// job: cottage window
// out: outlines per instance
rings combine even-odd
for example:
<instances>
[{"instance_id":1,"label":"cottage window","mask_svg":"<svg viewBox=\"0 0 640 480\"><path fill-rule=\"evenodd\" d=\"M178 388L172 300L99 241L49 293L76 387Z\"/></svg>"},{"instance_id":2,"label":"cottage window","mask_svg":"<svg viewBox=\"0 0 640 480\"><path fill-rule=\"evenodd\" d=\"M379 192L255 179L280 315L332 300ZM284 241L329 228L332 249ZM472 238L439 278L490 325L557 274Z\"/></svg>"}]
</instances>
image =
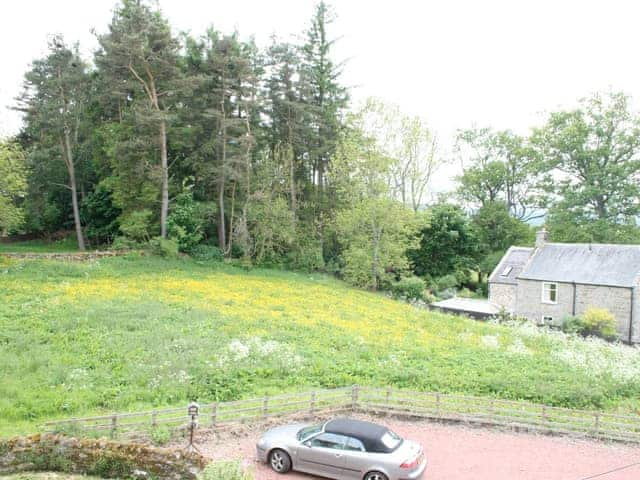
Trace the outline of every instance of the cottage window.
<instances>
[{"instance_id":1,"label":"cottage window","mask_svg":"<svg viewBox=\"0 0 640 480\"><path fill-rule=\"evenodd\" d=\"M544 303L557 304L557 299L558 295L557 288L557 283L553 283L543 282L542 285L542 302Z\"/></svg>"},{"instance_id":2,"label":"cottage window","mask_svg":"<svg viewBox=\"0 0 640 480\"><path fill-rule=\"evenodd\" d=\"M543 315L541 324L544 325L548 325L552 324L553 320L553 317L549 316L544 316Z\"/></svg>"}]
</instances>

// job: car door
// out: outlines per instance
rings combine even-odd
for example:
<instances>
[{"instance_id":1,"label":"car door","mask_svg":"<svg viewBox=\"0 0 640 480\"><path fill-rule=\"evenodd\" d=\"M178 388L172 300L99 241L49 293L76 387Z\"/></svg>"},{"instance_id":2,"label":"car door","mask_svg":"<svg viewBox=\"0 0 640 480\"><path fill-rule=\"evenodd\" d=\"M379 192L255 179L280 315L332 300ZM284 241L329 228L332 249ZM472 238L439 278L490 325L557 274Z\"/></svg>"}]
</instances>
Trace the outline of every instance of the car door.
<instances>
[{"instance_id":1,"label":"car door","mask_svg":"<svg viewBox=\"0 0 640 480\"><path fill-rule=\"evenodd\" d=\"M345 461L343 469L343 477L346 479L354 479L361 480L366 472L370 471L372 466L371 459L371 454L367 452L363 443L358 439L349 436L345 444L344 453Z\"/></svg>"},{"instance_id":2,"label":"car door","mask_svg":"<svg viewBox=\"0 0 640 480\"><path fill-rule=\"evenodd\" d=\"M305 472L336 479L343 479L343 469L345 460L344 455L344 447L347 439L345 436L329 433L322 433L304 442L298 449L296 469Z\"/></svg>"}]
</instances>

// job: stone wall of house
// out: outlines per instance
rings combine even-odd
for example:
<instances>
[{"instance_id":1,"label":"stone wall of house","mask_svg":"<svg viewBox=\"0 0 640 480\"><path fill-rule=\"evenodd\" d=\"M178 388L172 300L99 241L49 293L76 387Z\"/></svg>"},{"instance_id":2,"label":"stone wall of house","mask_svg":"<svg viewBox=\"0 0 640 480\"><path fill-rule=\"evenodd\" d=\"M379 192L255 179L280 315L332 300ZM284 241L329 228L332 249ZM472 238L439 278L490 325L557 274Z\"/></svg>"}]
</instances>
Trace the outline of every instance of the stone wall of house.
<instances>
[{"instance_id":1,"label":"stone wall of house","mask_svg":"<svg viewBox=\"0 0 640 480\"><path fill-rule=\"evenodd\" d=\"M516 285L497 283L489 283L489 301L494 304L499 306L510 312L514 312L516 307Z\"/></svg>"},{"instance_id":2,"label":"stone wall of house","mask_svg":"<svg viewBox=\"0 0 640 480\"><path fill-rule=\"evenodd\" d=\"M580 315L584 313L587 308L592 307L605 308L613 314L617 323L617 330L621 339L627 341L629 337L629 326L631 311L631 290L628 288L621 288L587 285L576 285L576 315Z\"/></svg>"},{"instance_id":3,"label":"stone wall of house","mask_svg":"<svg viewBox=\"0 0 640 480\"><path fill-rule=\"evenodd\" d=\"M123 443L102 439L77 439L58 435L48 434L23 437L0 441L0 476L27 471L59 471L76 474L91 474L107 478L154 478L171 480L194 479L205 466L205 459L199 454L176 449L160 448L134 443Z\"/></svg>"},{"instance_id":4,"label":"stone wall of house","mask_svg":"<svg viewBox=\"0 0 640 480\"><path fill-rule=\"evenodd\" d=\"M541 322L543 316L549 316L553 318L553 323L559 325L562 319L566 316L572 314L573 296L573 286L570 284L559 283L557 293L557 304L548 304L542 302L542 282L538 281L519 279L517 287L517 303L515 311L516 315L525 317L536 322Z\"/></svg>"},{"instance_id":5,"label":"stone wall of house","mask_svg":"<svg viewBox=\"0 0 640 480\"><path fill-rule=\"evenodd\" d=\"M634 292L633 317L632 336L632 343L640 343L640 274L636 281L636 286Z\"/></svg>"},{"instance_id":6,"label":"stone wall of house","mask_svg":"<svg viewBox=\"0 0 640 480\"><path fill-rule=\"evenodd\" d=\"M557 304L550 304L542 302L542 281L518 279L517 294L517 302L515 313L540 323L543 316L549 316L553 318L553 324L560 325L563 318L573 314L574 290L574 285L569 283L558 283L557 298ZM581 315L589 306L604 308L610 311L616 319L618 332L622 340L628 340L631 309L631 291L627 288L575 284L575 315ZM640 304L636 294L636 313L640 308Z\"/></svg>"}]
</instances>

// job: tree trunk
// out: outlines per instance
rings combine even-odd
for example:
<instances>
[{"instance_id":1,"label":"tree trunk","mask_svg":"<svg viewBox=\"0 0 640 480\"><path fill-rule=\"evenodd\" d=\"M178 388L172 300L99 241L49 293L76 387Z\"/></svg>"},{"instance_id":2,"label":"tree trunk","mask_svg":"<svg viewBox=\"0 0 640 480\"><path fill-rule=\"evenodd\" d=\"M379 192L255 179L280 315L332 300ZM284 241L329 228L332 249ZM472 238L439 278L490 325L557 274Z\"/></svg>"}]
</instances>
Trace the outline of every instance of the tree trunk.
<instances>
[{"instance_id":1,"label":"tree trunk","mask_svg":"<svg viewBox=\"0 0 640 480\"><path fill-rule=\"evenodd\" d=\"M224 180L221 174L217 184L218 193L218 200L217 198L218 206L218 224L217 226L219 247L223 253L226 249L225 220L224 191Z\"/></svg>"},{"instance_id":2,"label":"tree trunk","mask_svg":"<svg viewBox=\"0 0 640 480\"><path fill-rule=\"evenodd\" d=\"M80 219L79 208L78 203L75 170L73 156L71 149L71 143L69 137L69 133L67 129L65 129L64 136L63 155L67 156L65 162L68 170L70 182L70 186L72 198L72 204L78 247L81 252L86 250Z\"/></svg>"},{"instance_id":3,"label":"tree trunk","mask_svg":"<svg viewBox=\"0 0 640 480\"><path fill-rule=\"evenodd\" d=\"M167 238L167 222L169 206L168 181L168 166L167 143L166 122L163 118L160 123L160 139L161 161L162 178L161 193L161 238Z\"/></svg>"}]
</instances>

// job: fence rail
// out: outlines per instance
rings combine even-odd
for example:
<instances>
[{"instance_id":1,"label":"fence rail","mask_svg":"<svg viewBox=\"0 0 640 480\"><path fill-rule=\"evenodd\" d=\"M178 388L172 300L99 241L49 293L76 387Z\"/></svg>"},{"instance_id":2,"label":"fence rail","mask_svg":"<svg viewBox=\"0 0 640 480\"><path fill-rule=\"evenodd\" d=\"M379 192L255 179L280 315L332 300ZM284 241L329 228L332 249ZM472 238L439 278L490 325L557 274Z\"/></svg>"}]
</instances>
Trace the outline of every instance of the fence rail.
<instances>
[{"instance_id":1,"label":"fence rail","mask_svg":"<svg viewBox=\"0 0 640 480\"><path fill-rule=\"evenodd\" d=\"M330 413L347 412L408 416L436 420L469 423L561 434L576 435L609 440L640 443L640 415L623 415L594 411L568 409L524 402L481 397L446 394L434 392L418 392L388 388L354 386L345 388L317 390L307 392L234 401L200 404L195 417L190 416L187 408L160 409L54 421L45 423L44 428L49 431L81 430L108 431L111 436L140 432L163 426L171 428L189 427L195 420L200 427L212 429L228 428L235 423L304 414L311 416Z\"/></svg>"}]
</instances>

